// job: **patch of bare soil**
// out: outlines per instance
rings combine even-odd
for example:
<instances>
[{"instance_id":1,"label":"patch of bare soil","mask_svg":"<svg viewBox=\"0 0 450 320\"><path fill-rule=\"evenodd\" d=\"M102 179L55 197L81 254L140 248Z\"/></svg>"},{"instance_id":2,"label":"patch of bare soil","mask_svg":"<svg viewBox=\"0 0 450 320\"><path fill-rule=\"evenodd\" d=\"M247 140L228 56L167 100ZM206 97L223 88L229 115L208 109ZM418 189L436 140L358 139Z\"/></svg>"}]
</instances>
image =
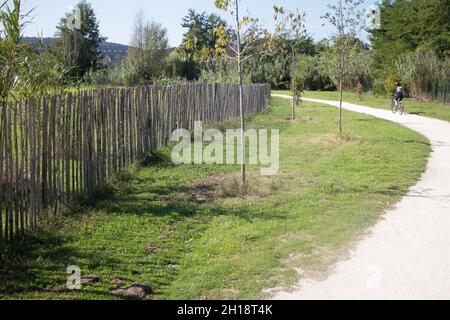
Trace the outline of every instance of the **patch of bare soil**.
<instances>
[{"instance_id":1,"label":"patch of bare soil","mask_svg":"<svg viewBox=\"0 0 450 320\"><path fill-rule=\"evenodd\" d=\"M259 172L249 172L247 176L248 185L246 191L243 185L240 173L224 174L201 179L195 181L187 188L186 192L191 195L195 201L200 203L211 202L218 200L238 198L243 199L247 199L251 198L255 199L266 198L282 187L286 179L293 178L288 174L280 174L276 176L261 176Z\"/></svg>"},{"instance_id":2,"label":"patch of bare soil","mask_svg":"<svg viewBox=\"0 0 450 320\"><path fill-rule=\"evenodd\" d=\"M319 144L325 143L334 145L339 144L346 142L357 141L361 141L365 140L365 138L354 134L350 132L344 132L341 134L319 134L315 135L304 141L304 144L310 145Z\"/></svg>"}]
</instances>

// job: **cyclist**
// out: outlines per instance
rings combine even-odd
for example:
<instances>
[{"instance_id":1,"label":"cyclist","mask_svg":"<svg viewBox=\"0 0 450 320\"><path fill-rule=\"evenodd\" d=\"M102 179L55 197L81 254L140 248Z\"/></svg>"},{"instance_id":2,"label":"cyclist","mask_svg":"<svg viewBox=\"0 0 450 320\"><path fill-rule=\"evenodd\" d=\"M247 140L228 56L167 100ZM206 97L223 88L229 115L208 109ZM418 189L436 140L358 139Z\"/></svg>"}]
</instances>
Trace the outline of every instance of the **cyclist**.
<instances>
[{"instance_id":1,"label":"cyclist","mask_svg":"<svg viewBox=\"0 0 450 320\"><path fill-rule=\"evenodd\" d=\"M404 92L403 88L400 83L398 80L395 84L395 88L393 92L392 96L395 100L396 105L397 107L402 100L403 102L404 95L403 91Z\"/></svg>"}]
</instances>

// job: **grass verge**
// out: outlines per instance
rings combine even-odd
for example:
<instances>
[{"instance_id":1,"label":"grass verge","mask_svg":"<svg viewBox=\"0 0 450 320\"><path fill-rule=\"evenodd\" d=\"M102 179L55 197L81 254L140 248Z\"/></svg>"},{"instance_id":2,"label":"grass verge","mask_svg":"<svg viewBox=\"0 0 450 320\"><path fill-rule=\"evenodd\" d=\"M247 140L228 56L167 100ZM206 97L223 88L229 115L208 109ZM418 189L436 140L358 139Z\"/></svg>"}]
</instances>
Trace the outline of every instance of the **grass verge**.
<instances>
[{"instance_id":1,"label":"grass verge","mask_svg":"<svg viewBox=\"0 0 450 320\"><path fill-rule=\"evenodd\" d=\"M405 103L406 113L413 114L448 121L450 121L450 106L437 102L427 102L406 98ZM388 97L369 94L364 94L361 101L355 92L344 92L344 101L350 103L372 107L377 108L390 110L391 106L391 101ZM339 92L333 92L307 91L303 94L306 98L330 100L339 101ZM276 93L292 95L289 91L281 90L280 91L276 91Z\"/></svg>"},{"instance_id":2,"label":"grass verge","mask_svg":"<svg viewBox=\"0 0 450 320\"><path fill-rule=\"evenodd\" d=\"M38 235L28 237L24 242L0 248L0 299L118 299L108 293L112 289L138 283L149 285L154 292L148 299L244 299L264 298L263 289L294 283L299 277L297 269L315 272L325 270L330 261L376 222L383 210L394 205L423 172L431 148L424 137L392 123L353 113L347 114L345 140L336 136L336 109L307 102L301 106L301 119L290 122L290 101L275 98L268 112L252 118L248 125L252 128L279 128L281 133L281 172L273 180L261 181L256 174L250 175L252 185L262 185L245 198L233 192L237 180L233 177L240 169L234 166L173 166L164 161L139 170L132 170L112 183L93 208L81 210L46 222ZM80 291L66 291L67 265L78 265L84 275L97 275L103 277L98 284L84 286ZM213 190L199 198L205 187ZM167 156L169 150L161 152Z\"/></svg>"}]
</instances>

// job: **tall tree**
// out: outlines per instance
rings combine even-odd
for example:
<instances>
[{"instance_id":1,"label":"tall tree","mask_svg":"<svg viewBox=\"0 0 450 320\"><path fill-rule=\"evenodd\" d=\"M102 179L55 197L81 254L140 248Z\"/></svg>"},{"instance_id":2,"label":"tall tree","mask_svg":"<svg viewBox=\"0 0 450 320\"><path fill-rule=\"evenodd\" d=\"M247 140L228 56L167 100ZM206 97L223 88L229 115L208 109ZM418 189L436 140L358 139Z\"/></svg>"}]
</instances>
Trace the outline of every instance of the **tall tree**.
<instances>
[{"instance_id":1,"label":"tall tree","mask_svg":"<svg viewBox=\"0 0 450 320\"><path fill-rule=\"evenodd\" d=\"M183 18L182 27L187 29L183 36L182 44L179 48L179 50L186 59L195 61L195 62L200 64L202 68L207 68L213 60L215 55L215 50L217 39L217 35L214 31L221 26L226 26L226 22L221 17L216 14L207 14L206 12L198 13L194 10L190 9L187 15Z\"/></svg>"},{"instance_id":2,"label":"tall tree","mask_svg":"<svg viewBox=\"0 0 450 320\"><path fill-rule=\"evenodd\" d=\"M92 6L84 0L82 0L75 6L73 11L66 13L66 16L61 19L58 26L56 35L58 39L55 45L64 59L67 68L70 68L70 76L75 80L81 80L86 73L90 70L99 70L102 66L102 56L99 45L107 39L100 35L99 24ZM70 19L80 19L80 21L72 25Z\"/></svg>"},{"instance_id":3,"label":"tall tree","mask_svg":"<svg viewBox=\"0 0 450 320\"><path fill-rule=\"evenodd\" d=\"M352 62L347 55L354 43L354 39L357 38L360 33L365 26L367 16L361 7L365 0L337 0L337 3L328 6L329 12L326 13L323 18L327 20L335 29L334 37L335 43L339 56L339 89L340 93L339 110L339 133L342 134L343 130L343 111L342 107L343 103L343 84L348 66Z\"/></svg>"},{"instance_id":4,"label":"tall tree","mask_svg":"<svg viewBox=\"0 0 450 320\"><path fill-rule=\"evenodd\" d=\"M393 71L399 57L403 55L412 53L418 49L423 49L435 51L441 57L450 55L450 0L383 0L380 6L382 24L380 28L376 28L370 31L371 41L374 52L374 66L379 78L388 78Z\"/></svg>"},{"instance_id":5,"label":"tall tree","mask_svg":"<svg viewBox=\"0 0 450 320\"><path fill-rule=\"evenodd\" d=\"M138 74L142 82L150 82L161 76L164 72L166 59L169 51L168 44L167 30L158 23L153 21L146 21L142 11L136 17L131 43L131 48L128 54L128 58L135 62L137 66Z\"/></svg>"}]
</instances>

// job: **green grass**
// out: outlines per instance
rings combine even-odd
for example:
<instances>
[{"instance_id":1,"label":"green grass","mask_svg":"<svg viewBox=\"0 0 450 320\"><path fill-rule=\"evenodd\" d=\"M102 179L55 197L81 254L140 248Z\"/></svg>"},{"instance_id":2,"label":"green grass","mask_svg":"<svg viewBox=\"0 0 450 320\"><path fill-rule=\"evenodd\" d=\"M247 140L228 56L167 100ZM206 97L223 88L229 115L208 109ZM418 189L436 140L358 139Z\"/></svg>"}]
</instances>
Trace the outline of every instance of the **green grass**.
<instances>
[{"instance_id":1,"label":"green grass","mask_svg":"<svg viewBox=\"0 0 450 320\"><path fill-rule=\"evenodd\" d=\"M424 102L406 98L405 101L406 112L412 114L450 121L450 105L444 105L438 102ZM391 101L388 97L369 94L364 94L362 102L356 93L350 92L344 92L344 101L346 102L383 109L391 109ZM331 100L339 100L339 92L331 91L333 92L307 91L303 94L307 98ZM280 90L275 93L288 94L292 94L288 91L282 91Z\"/></svg>"},{"instance_id":2,"label":"green grass","mask_svg":"<svg viewBox=\"0 0 450 320\"><path fill-rule=\"evenodd\" d=\"M240 198L226 198L204 203L196 201L189 186L196 179L239 171L236 166L173 166L163 163L130 172L111 184L111 188L99 193L95 208L82 210L57 219L49 219L39 234L2 250L0 265L0 297L6 299L110 299L111 280L119 278L128 286L135 283L148 284L154 291L153 299L250 299L263 297L263 289L294 283L298 278L295 268L322 270L377 220L385 209L396 203L424 170L431 147L425 138L395 124L352 113L347 114L345 139L341 140L336 137L336 109L307 102L301 106L301 120L289 122L290 102L282 99L272 99L272 108L264 114L251 118L248 126L254 128L279 128L281 132L281 172L270 189L270 196ZM64 290L67 265L79 265L84 275L94 274L103 277L100 283L73 292Z\"/></svg>"}]
</instances>

